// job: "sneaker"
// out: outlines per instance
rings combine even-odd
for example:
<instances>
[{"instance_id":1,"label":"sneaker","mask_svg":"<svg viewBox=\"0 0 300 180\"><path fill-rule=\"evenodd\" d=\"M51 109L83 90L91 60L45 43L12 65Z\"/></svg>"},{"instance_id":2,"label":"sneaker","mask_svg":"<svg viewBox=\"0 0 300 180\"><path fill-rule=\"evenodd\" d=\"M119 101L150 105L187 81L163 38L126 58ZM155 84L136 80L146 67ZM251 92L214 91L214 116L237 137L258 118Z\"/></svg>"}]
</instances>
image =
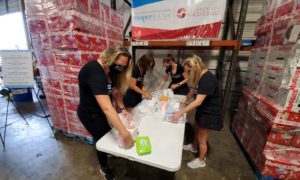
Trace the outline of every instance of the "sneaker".
<instances>
[{"instance_id":1,"label":"sneaker","mask_svg":"<svg viewBox=\"0 0 300 180\"><path fill-rule=\"evenodd\" d=\"M100 168L100 172L103 176L105 180L114 180L115 178L115 177L111 171L110 168L106 167L107 168L101 167Z\"/></svg>"},{"instance_id":2,"label":"sneaker","mask_svg":"<svg viewBox=\"0 0 300 180\"><path fill-rule=\"evenodd\" d=\"M193 169L205 167L206 165L205 161L206 160L202 161L198 158L194 159L194 160L189 162L188 164L187 162L187 166Z\"/></svg>"},{"instance_id":3,"label":"sneaker","mask_svg":"<svg viewBox=\"0 0 300 180\"><path fill-rule=\"evenodd\" d=\"M189 151L194 152L192 153L197 153L197 151L198 153L197 148L193 148L192 144L187 144L189 145L183 145L183 149Z\"/></svg>"}]
</instances>

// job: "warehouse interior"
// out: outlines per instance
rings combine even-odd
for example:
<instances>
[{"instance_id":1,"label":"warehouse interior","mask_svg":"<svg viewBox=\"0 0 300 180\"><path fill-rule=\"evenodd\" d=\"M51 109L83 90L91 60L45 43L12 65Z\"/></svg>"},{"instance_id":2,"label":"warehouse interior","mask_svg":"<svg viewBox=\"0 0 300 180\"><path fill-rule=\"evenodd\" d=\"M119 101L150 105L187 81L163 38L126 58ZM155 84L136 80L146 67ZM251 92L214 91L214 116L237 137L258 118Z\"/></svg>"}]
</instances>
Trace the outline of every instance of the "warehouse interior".
<instances>
[{"instance_id":1,"label":"warehouse interior","mask_svg":"<svg viewBox=\"0 0 300 180\"><path fill-rule=\"evenodd\" d=\"M272 156L267 167L261 167L261 159L252 157L244 142L246 136L254 147L260 147L259 143L250 140L258 138L255 133L260 131L260 124L261 118L252 123L247 119L254 113L260 114L256 110L270 105L265 105L260 99L253 104L255 95L247 89L253 84L249 84L249 63L255 55L255 50L259 51L257 59L262 57L262 49L269 46L258 44L267 41L268 32L259 32L259 25L268 15L264 14L271 5L275 9L281 9L282 17L278 17L278 22L293 22L289 16L289 12L282 9L294 8L292 18L296 12L297 0L290 0L277 2L270 0L227 0L225 13L218 37L210 41L210 46L196 46L192 47L179 44L172 40L163 42L149 41L149 45L134 45L131 38L132 6L132 0L98 0L117 12L123 21L122 32L123 39L113 41L127 47L136 61L146 53L153 54L155 62L154 69L145 75L144 85L152 93L162 80L165 72L163 60L167 53L176 57L177 63L183 63L187 57L193 54L200 56L208 67L208 70L218 78L223 100L222 108L223 122L223 129L219 131L209 131L208 143L207 167L198 169L191 169L186 165L189 161L198 156L188 151L182 151L181 168L173 173L165 170L114 155L108 155L110 167L117 179L165 179L188 180L200 179L215 180L235 180L296 179L300 176L299 139L299 121L300 111L294 113L295 106L291 113L292 121L286 124L279 122L272 124L268 137L264 145L271 143L271 148L264 149L255 153L263 155L274 151L276 155ZM40 79L35 79L35 86L31 92L33 100L28 102L16 102L11 99L11 94L5 90L1 78L0 117L0 130L2 143L0 147L0 179L14 180L33 179L105 179L99 171L99 165L96 155L95 144L92 144L91 137L78 136L55 127L56 125L51 118L63 119L62 115L51 113L52 106L48 106L48 91L44 92L40 87ZM26 14L25 6L31 3L23 0L0 0L0 17L18 12ZM40 50L34 44L35 38L25 24L32 15L28 14L23 18L28 46L36 55L36 64L40 63L39 57L35 52ZM192 128L185 125L184 144L191 144L194 134ZM300 108L299 84L295 84L295 89L289 89L296 97L294 101ZM186 121L189 125L193 125L196 110L187 113ZM297 64L287 64L286 68L293 66L299 69L300 60ZM255 92L267 91L259 84ZM270 113L267 117L273 116L274 108L269 108ZM288 42L291 46L298 48L299 44ZM270 57L277 52L270 48ZM282 140L273 132L282 133ZM297 79L292 70L289 77ZM295 58L290 58L297 62L297 50L295 50ZM44 86L57 85L49 83L43 82ZM282 114L281 119L287 118L289 114ZM280 139L277 144L273 143L276 138ZM298 27L300 23L294 23L293 27ZM278 43L276 47L283 46L287 45ZM284 58L287 54L283 54L279 57ZM242 133L241 127L246 127ZM284 108L279 112L286 112ZM283 102L280 96L278 101ZM267 20L264 24L268 25Z\"/></svg>"}]
</instances>

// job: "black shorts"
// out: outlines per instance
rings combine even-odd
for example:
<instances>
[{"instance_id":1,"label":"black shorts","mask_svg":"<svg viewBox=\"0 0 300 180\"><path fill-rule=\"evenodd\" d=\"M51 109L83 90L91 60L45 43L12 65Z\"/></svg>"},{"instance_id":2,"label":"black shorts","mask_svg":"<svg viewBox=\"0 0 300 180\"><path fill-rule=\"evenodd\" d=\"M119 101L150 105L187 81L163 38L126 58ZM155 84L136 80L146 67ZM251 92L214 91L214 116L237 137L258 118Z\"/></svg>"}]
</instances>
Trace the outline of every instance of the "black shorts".
<instances>
[{"instance_id":1,"label":"black shorts","mask_svg":"<svg viewBox=\"0 0 300 180\"><path fill-rule=\"evenodd\" d=\"M219 131L223 128L223 124L221 116L219 115L210 114L197 111L195 116L195 120L197 124L200 128L203 128L212 130Z\"/></svg>"},{"instance_id":2,"label":"black shorts","mask_svg":"<svg viewBox=\"0 0 300 180\"><path fill-rule=\"evenodd\" d=\"M125 107L133 108L134 107L142 101L142 95L141 95L134 91L130 89L126 92L126 93L124 97L124 103Z\"/></svg>"},{"instance_id":3,"label":"black shorts","mask_svg":"<svg viewBox=\"0 0 300 180\"><path fill-rule=\"evenodd\" d=\"M95 142L96 142L101 138L108 132L112 129L111 128L107 120L106 116L102 113L100 113L92 112L83 108L79 107L78 106L77 113L79 119L85 128L92 136Z\"/></svg>"}]
</instances>

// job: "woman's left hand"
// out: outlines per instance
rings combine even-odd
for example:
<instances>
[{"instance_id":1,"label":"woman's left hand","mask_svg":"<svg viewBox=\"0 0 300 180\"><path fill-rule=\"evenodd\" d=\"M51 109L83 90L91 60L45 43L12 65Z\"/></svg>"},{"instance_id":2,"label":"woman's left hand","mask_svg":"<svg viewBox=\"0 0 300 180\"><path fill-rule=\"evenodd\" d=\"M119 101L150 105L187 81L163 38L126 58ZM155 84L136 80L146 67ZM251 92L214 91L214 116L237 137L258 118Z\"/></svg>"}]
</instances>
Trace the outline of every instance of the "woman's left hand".
<instances>
[{"instance_id":1,"label":"woman's left hand","mask_svg":"<svg viewBox=\"0 0 300 180\"><path fill-rule=\"evenodd\" d=\"M177 123L179 118L182 116L182 113L179 111L174 113L173 114L171 118L171 121L175 123Z\"/></svg>"},{"instance_id":2,"label":"woman's left hand","mask_svg":"<svg viewBox=\"0 0 300 180\"><path fill-rule=\"evenodd\" d=\"M176 89L178 87L177 84L172 84L171 87L172 90Z\"/></svg>"},{"instance_id":3,"label":"woman's left hand","mask_svg":"<svg viewBox=\"0 0 300 180\"><path fill-rule=\"evenodd\" d=\"M133 119L132 115L130 115L132 114L125 110L121 110L123 111L121 112L123 116L124 116L130 121L134 120Z\"/></svg>"}]
</instances>

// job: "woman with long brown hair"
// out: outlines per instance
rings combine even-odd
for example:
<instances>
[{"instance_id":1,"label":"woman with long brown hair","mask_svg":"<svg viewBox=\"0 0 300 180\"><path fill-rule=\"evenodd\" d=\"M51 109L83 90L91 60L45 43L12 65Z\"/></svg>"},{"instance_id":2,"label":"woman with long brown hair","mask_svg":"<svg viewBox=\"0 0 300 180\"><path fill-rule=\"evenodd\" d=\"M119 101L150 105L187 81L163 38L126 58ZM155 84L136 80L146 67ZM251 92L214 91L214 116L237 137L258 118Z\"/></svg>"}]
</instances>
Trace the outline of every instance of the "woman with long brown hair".
<instances>
[{"instance_id":1,"label":"woman with long brown hair","mask_svg":"<svg viewBox=\"0 0 300 180\"><path fill-rule=\"evenodd\" d=\"M208 134L209 130L213 130L220 131L223 127L221 115L221 102L220 95L217 78L210 72L209 72L207 67L199 56L193 55L185 60L184 65L185 71L189 73L189 80L190 84L194 90L194 94L195 98L194 101L180 111L175 113L172 117L173 121L177 121L183 114L188 112L195 108L196 108L195 124L197 125L196 132L193 144L185 147L186 150L194 151L199 144L199 157L188 163L188 167L193 168L206 167L205 158L207 150L207 142ZM181 102L185 102L194 95L193 93L189 93L185 99Z\"/></svg>"},{"instance_id":2,"label":"woman with long brown hair","mask_svg":"<svg viewBox=\"0 0 300 180\"><path fill-rule=\"evenodd\" d=\"M189 87L188 87L187 83L189 79L188 76L184 71L184 70L183 66L177 63L176 62L174 57L170 54L168 54L163 60L163 66L166 67L165 75L163 77L164 80L161 82L157 88L157 90L161 89L166 83L168 80L170 76L171 78L171 82L168 88L171 88L174 92L174 94L185 95L187 95L189 91Z\"/></svg>"},{"instance_id":3,"label":"woman with long brown hair","mask_svg":"<svg viewBox=\"0 0 300 180\"><path fill-rule=\"evenodd\" d=\"M126 93L125 97L124 98L125 107L130 111L139 103L142 101L142 96L143 96L147 99L151 99L152 95L144 88L144 76L148 70L152 69L155 64L154 59L152 54L148 53L142 56L137 62L137 63L133 68L132 72L132 76L130 80L130 87Z\"/></svg>"},{"instance_id":4,"label":"woman with long brown hair","mask_svg":"<svg viewBox=\"0 0 300 180\"><path fill-rule=\"evenodd\" d=\"M89 133L91 134L95 141L97 141L101 138L108 132L111 130L111 125L117 129L124 139L126 148L133 146L133 140L130 134L121 121L116 110L115 109L112 102L114 100L123 114L130 118L131 115L125 110L123 100L123 95L126 91L128 87L132 68L132 62L130 53L122 46L112 46L102 52L97 60L90 62L83 66L78 75L78 81L80 93L80 102L78 106L77 113L80 120ZM100 173L107 179L114 179L114 176L108 167L107 158L107 154L103 152L97 151L98 158L100 165Z\"/></svg>"}]
</instances>

